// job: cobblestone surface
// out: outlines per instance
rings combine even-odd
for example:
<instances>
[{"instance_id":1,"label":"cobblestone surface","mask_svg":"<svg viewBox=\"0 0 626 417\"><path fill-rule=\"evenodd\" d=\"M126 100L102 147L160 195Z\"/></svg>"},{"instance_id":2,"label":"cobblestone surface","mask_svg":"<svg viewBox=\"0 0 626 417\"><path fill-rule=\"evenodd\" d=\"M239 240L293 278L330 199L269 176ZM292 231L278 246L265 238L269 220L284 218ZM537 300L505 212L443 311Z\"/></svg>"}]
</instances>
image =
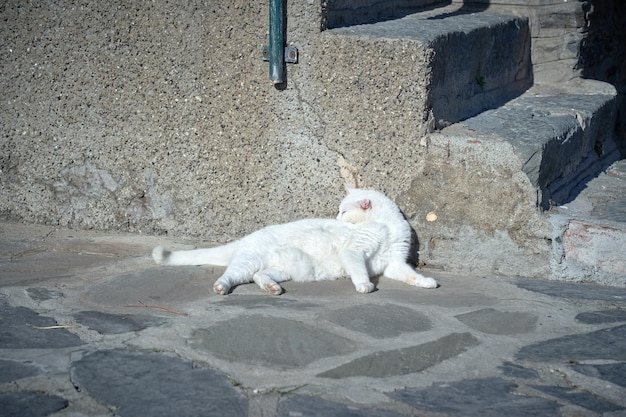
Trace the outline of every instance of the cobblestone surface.
<instances>
[{"instance_id":1,"label":"cobblestone surface","mask_svg":"<svg viewBox=\"0 0 626 417\"><path fill-rule=\"evenodd\" d=\"M522 416L625 415L626 407L626 289L550 281L434 274L442 285L434 290L421 290L382 278L376 279L377 291L368 295L357 294L348 280L313 283L285 283L286 294L277 297L264 294L254 285L238 286L230 296L216 296L209 290L223 269L209 267L155 268L148 254L157 242L179 249L193 246L188 243L142 236L110 235L34 226L0 223L0 416L351 416L384 417L411 416Z\"/></svg>"}]
</instances>

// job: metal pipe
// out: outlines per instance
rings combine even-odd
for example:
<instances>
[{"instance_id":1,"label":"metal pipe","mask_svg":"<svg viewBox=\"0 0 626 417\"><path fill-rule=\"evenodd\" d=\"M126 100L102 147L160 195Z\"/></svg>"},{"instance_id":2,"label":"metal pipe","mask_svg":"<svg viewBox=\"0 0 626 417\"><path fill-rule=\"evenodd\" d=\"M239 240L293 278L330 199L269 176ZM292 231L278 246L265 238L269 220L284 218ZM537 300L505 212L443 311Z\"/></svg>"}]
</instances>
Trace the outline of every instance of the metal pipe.
<instances>
[{"instance_id":1,"label":"metal pipe","mask_svg":"<svg viewBox=\"0 0 626 417\"><path fill-rule=\"evenodd\" d=\"M270 0L269 45L269 77L273 84L279 84L285 82L285 25L285 0Z\"/></svg>"}]
</instances>

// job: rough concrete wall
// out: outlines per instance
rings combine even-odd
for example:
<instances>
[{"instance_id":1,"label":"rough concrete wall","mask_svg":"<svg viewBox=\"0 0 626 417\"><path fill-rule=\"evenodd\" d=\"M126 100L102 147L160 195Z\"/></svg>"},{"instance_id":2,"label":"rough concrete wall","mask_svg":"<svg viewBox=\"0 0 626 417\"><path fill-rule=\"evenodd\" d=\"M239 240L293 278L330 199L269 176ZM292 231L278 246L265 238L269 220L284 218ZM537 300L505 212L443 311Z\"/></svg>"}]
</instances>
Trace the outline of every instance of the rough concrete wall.
<instances>
[{"instance_id":1,"label":"rough concrete wall","mask_svg":"<svg viewBox=\"0 0 626 417\"><path fill-rule=\"evenodd\" d=\"M307 85L291 84L288 94L274 89L268 80L266 63L260 59L260 46L266 42L268 5L243 1L225 2L152 2L139 0L130 2L76 2L42 3L6 2L1 6L3 47L0 52L2 136L0 162L0 209L5 217L69 226L205 236L210 231L216 237L238 235L264 224L308 216L332 214L342 186L336 163L338 157L321 143L314 111L306 105ZM311 22L320 20L318 3L291 10L290 33L297 31L304 62L309 62ZM308 64L293 67L306 73Z\"/></svg>"},{"instance_id":2,"label":"rough concrete wall","mask_svg":"<svg viewBox=\"0 0 626 417\"><path fill-rule=\"evenodd\" d=\"M551 228L535 207L536 191L529 179L519 168L524 163L516 154L512 145L493 136L481 137L456 136L434 133L424 137L419 143L418 154L423 163L415 174L410 187L398 197L398 203L405 210L405 214L417 231L419 240L420 261L425 261L430 267L465 273L483 274L492 273L507 275L544 276L548 273L548 263L551 247ZM427 213L435 213L436 219L427 219Z\"/></svg>"},{"instance_id":3,"label":"rough concrete wall","mask_svg":"<svg viewBox=\"0 0 626 417\"><path fill-rule=\"evenodd\" d=\"M408 76L430 58L420 47L382 43L368 45L352 60L337 60L335 40L320 31L321 3L288 2L288 43L300 49L300 63L287 66L287 89L275 89L269 81L267 63L261 60L260 48L267 40L268 3L201 1L159 3L137 0L129 2L4 3L1 7L3 48L0 52L2 136L0 162L0 211L5 218L78 227L193 236L216 240L231 239L265 225L310 216L333 216L345 184L373 187L394 195L407 187L419 160L413 145L429 128L423 102L425 81ZM389 61L399 60L407 74L388 72Z\"/></svg>"},{"instance_id":4,"label":"rough concrete wall","mask_svg":"<svg viewBox=\"0 0 626 417\"><path fill-rule=\"evenodd\" d=\"M324 110L319 115L325 130L319 136L329 149L334 149L342 169L340 173L348 185L378 189L394 195L404 188L410 180L419 161L415 152L415 144L428 131L430 124L426 102L426 90L430 75L424 72L416 77L415 68L426 68L430 57L428 51L412 42L389 42L382 40L374 42L350 41L323 33L315 47L320 52L313 58L312 67L317 69L311 80L314 84L311 98L315 108ZM354 54L356 48L360 53Z\"/></svg>"}]
</instances>

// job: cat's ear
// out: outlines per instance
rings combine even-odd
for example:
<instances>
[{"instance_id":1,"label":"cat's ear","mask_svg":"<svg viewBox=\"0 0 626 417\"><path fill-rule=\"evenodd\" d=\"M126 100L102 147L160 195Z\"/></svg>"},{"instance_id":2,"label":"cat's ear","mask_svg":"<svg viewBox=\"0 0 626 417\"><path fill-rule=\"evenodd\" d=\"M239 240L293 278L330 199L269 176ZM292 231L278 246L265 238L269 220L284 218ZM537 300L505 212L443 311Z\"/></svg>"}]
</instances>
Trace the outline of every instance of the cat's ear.
<instances>
[{"instance_id":1,"label":"cat's ear","mask_svg":"<svg viewBox=\"0 0 626 417\"><path fill-rule=\"evenodd\" d=\"M352 187L346 186L345 187L346 192L348 195L352 193L357 189Z\"/></svg>"},{"instance_id":2,"label":"cat's ear","mask_svg":"<svg viewBox=\"0 0 626 417\"><path fill-rule=\"evenodd\" d=\"M371 208L371 201L368 199L364 199L359 201L359 204L362 210L367 210Z\"/></svg>"}]
</instances>

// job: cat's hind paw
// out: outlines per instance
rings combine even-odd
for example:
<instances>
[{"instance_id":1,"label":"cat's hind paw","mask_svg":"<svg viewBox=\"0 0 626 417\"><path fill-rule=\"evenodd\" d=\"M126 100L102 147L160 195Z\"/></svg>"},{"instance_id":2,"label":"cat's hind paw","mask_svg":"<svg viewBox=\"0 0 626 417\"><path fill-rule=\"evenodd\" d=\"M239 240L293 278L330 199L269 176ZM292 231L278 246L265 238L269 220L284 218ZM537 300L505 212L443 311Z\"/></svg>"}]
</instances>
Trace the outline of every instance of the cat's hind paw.
<instances>
[{"instance_id":1,"label":"cat's hind paw","mask_svg":"<svg viewBox=\"0 0 626 417\"><path fill-rule=\"evenodd\" d=\"M216 282L213 287L214 292L219 295L227 295L230 289L230 287L223 284L219 282Z\"/></svg>"},{"instance_id":2,"label":"cat's hind paw","mask_svg":"<svg viewBox=\"0 0 626 417\"><path fill-rule=\"evenodd\" d=\"M278 283L272 282L274 283L267 283L260 288L262 288L270 294L275 295L280 295L283 293L283 289Z\"/></svg>"},{"instance_id":3,"label":"cat's hind paw","mask_svg":"<svg viewBox=\"0 0 626 417\"><path fill-rule=\"evenodd\" d=\"M277 283L279 282L286 281L290 279L288 275L282 272L276 270L270 269L260 271L253 275L253 280L260 288L273 295L281 295L283 292L283 288Z\"/></svg>"},{"instance_id":4,"label":"cat's hind paw","mask_svg":"<svg viewBox=\"0 0 626 417\"><path fill-rule=\"evenodd\" d=\"M356 291L363 294L370 293L374 291L375 287L373 283L369 282L367 283L359 284L355 285Z\"/></svg>"}]
</instances>

